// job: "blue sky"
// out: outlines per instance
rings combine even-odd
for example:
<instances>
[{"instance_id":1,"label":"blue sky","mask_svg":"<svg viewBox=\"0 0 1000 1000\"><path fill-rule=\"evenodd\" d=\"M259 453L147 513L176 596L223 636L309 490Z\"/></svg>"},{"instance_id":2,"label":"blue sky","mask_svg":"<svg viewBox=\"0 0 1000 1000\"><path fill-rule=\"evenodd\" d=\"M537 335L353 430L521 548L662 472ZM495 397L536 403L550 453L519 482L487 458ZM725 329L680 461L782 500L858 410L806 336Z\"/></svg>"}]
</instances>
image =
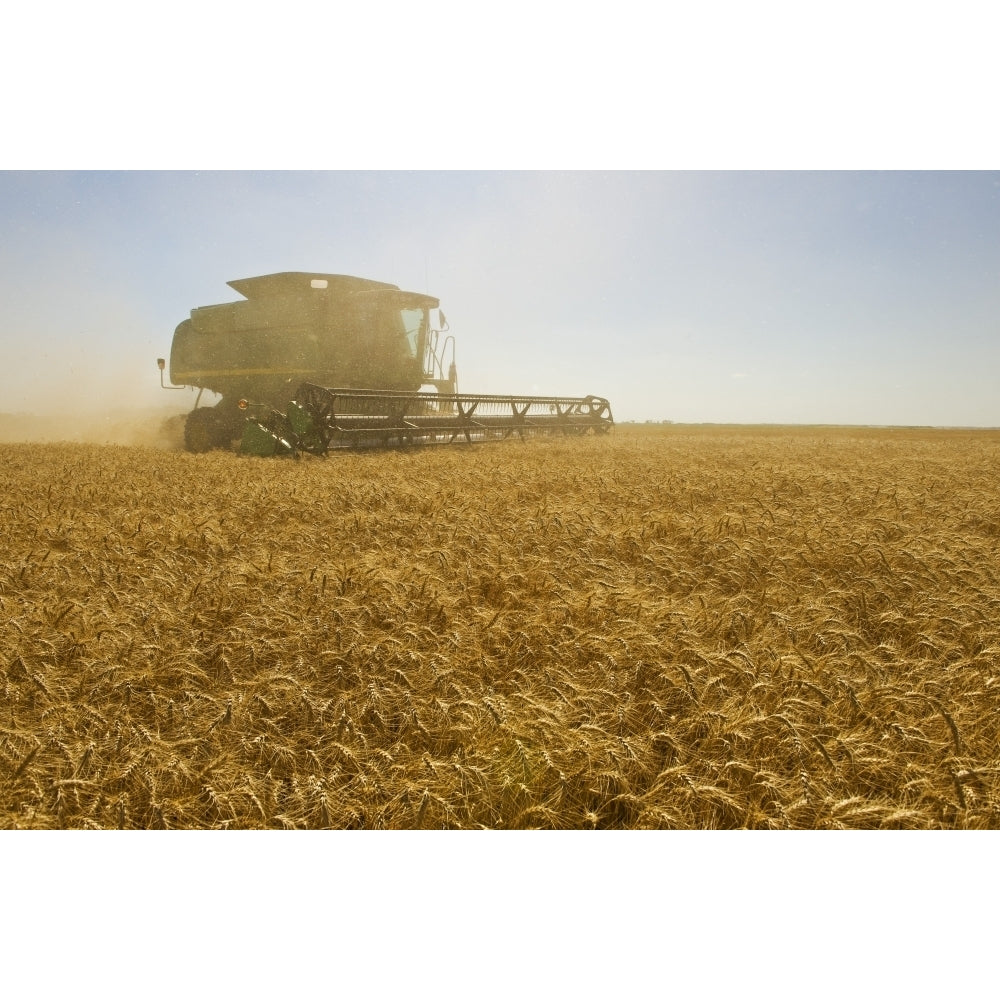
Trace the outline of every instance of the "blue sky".
<instances>
[{"instance_id":1,"label":"blue sky","mask_svg":"<svg viewBox=\"0 0 1000 1000\"><path fill-rule=\"evenodd\" d=\"M95 411L104 406L188 405L187 394L161 394L154 359L168 353L173 329L194 306L237 299L226 281L281 270L329 271L370 277L439 296L457 338L460 385L466 391L601 394L611 399L617 419L733 422L1000 425L1000 172L667 171L325 171L309 172L9 171L0 174L0 412L43 412L62 407Z\"/></svg>"},{"instance_id":2,"label":"blue sky","mask_svg":"<svg viewBox=\"0 0 1000 1000\"><path fill-rule=\"evenodd\" d=\"M1000 303L1000 171L996 153L994 32L983 5L955 0L947 13L881 0L805 8L788 0L667 6L652 19L649 6L626 0L611 10L512 0L501 17L430 0L418 8L384 1L324 8L289 0L275 17L248 16L246 5L176 3L167 19L156 8L131 13L124 45L118 8L97 0L89 6L25 7L11 12L0 83L8 93L0 176L0 412L189 404L188 394L160 392L154 358L168 354L173 328L196 306L235 299L228 280L296 269L361 275L439 296L457 339L460 385L465 391L606 394L619 420L1000 425L997 385Z\"/></svg>"}]
</instances>

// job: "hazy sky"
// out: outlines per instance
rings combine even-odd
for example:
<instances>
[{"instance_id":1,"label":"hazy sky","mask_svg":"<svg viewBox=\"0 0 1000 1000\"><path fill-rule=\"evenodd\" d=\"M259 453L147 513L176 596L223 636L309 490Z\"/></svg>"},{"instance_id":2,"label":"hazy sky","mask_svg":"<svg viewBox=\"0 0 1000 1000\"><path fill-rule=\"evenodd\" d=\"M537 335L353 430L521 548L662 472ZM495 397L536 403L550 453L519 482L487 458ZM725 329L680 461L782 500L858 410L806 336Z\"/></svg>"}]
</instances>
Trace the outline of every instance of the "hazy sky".
<instances>
[{"instance_id":1,"label":"hazy sky","mask_svg":"<svg viewBox=\"0 0 1000 1000\"><path fill-rule=\"evenodd\" d=\"M610 398L617 419L678 421L1000 425L1000 172L138 172L0 172L0 412L40 412L64 404L96 411L105 406L165 403L154 359L168 354L173 328L196 306L238 299L226 281L281 270L327 271L373 278L439 296L457 340L460 386L464 391L599 394ZM168 402L187 406L187 394L176 393Z\"/></svg>"}]
</instances>

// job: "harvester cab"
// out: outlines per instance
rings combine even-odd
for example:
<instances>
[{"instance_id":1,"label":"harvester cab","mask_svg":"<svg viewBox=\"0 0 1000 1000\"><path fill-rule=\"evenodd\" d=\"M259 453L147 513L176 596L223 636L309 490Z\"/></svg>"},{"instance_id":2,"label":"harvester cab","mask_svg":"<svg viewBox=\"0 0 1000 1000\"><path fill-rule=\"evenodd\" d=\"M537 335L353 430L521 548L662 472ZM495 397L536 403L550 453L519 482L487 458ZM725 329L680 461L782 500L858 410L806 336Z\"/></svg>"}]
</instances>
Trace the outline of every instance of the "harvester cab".
<instances>
[{"instance_id":1,"label":"harvester cab","mask_svg":"<svg viewBox=\"0 0 1000 1000\"><path fill-rule=\"evenodd\" d=\"M169 387L163 383L164 359L158 359L163 388L197 387L199 396L185 423L185 446L194 453L229 446L239 437L242 450L258 454L322 452L338 447L469 441L527 433L606 431L613 423L608 402L600 398L478 396L458 393L454 340L436 298L385 283L350 276L303 272L286 272L228 282L245 301L198 307L175 330L170 354ZM198 406L205 389L221 397L214 406Z\"/></svg>"}]
</instances>

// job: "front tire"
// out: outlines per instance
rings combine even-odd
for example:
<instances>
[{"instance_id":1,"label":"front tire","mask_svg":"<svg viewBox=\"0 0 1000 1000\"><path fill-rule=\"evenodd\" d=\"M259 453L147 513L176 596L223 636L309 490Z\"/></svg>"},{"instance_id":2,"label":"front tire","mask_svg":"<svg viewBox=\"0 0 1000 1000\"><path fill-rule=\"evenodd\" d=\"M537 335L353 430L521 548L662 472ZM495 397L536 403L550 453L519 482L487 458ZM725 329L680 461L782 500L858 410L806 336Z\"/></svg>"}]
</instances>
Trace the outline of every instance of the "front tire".
<instances>
[{"instance_id":1,"label":"front tire","mask_svg":"<svg viewBox=\"0 0 1000 1000\"><path fill-rule=\"evenodd\" d=\"M185 447L189 452L204 453L214 449L228 447L230 438L227 426L213 406L192 410L187 417L184 430Z\"/></svg>"}]
</instances>

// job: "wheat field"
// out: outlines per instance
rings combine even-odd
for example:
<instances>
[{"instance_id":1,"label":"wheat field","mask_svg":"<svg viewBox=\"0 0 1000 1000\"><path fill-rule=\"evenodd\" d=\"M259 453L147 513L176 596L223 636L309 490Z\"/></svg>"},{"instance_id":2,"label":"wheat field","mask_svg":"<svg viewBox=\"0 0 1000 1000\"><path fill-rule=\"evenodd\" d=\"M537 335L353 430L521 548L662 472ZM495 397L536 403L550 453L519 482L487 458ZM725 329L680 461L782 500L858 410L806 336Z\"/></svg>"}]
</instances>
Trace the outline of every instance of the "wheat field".
<instances>
[{"instance_id":1,"label":"wheat field","mask_svg":"<svg viewBox=\"0 0 1000 1000\"><path fill-rule=\"evenodd\" d=\"M0 827L7 829L592 828L710 829L997 828L1000 824L1000 559L1000 432L908 429L620 426L609 436L269 460L218 452L200 456L140 445L3 444L0 532Z\"/></svg>"}]
</instances>

